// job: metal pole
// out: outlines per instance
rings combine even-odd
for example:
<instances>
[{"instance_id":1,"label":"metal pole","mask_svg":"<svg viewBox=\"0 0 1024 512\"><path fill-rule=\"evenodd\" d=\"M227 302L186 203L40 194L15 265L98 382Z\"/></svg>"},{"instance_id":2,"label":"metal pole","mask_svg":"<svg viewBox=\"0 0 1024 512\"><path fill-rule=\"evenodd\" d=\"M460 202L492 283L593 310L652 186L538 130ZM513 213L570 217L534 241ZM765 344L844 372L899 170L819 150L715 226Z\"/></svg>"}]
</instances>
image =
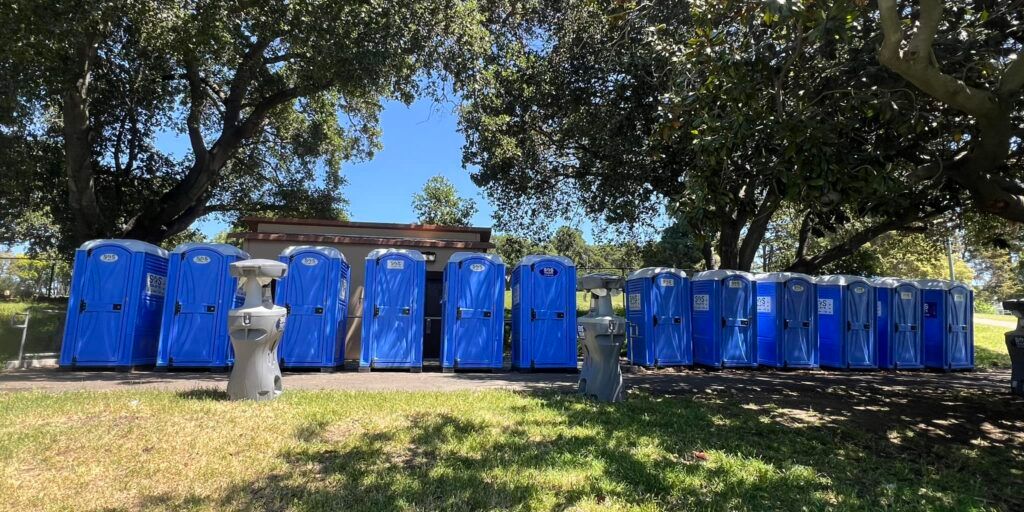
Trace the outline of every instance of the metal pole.
<instances>
[{"instance_id":1,"label":"metal pole","mask_svg":"<svg viewBox=\"0 0 1024 512\"><path fill-rule=\"evenodd\" d=\"M15 327L21 327L23 330L22 336L19 348L19 351L16 368L22 368L23 364L24 352L30 317L32 316L27 312L22 315L24 315L25 319L22 325L15 325ZM16 318L22 314L15 314L12 320Z\"/></svg>"},{"instance_id":2,"label":"metal pole","mask_svg":"<svg viewBox=\"0 0 1024 512\"><path fill-rule=\"evenodd\" d=\"M946 241L947 257L949 273L949 281L955 281L954 263L953 261L951 240L948 237Z\"/></svg>"}]
</instances>

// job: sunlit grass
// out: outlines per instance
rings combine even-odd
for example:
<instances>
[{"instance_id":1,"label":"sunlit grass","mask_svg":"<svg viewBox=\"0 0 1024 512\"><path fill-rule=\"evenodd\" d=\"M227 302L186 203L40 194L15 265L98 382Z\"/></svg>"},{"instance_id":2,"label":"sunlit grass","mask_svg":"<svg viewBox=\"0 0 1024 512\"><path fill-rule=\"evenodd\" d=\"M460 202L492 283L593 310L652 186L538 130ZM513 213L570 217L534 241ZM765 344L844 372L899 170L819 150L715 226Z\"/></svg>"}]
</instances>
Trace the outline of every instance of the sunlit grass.
<instances>
[{"instance_id":1,"label":"sunlit grass","mask_svg":"<svg viewBox=\"0 0 1024 512\"><path fill-rule=\"evenodd\" d=\"M177 394L162 392L83 392L60 394L18 393L0 396L0 494L9 510L483 510L609 510L790 510L823 509L874 510L999 509L1018 483L1005 469L1024 465L1021 453L993 449L968 455L956 448L909 442L900 445L851 427L828 425L794 429L776 420L776 412L683 398L637 397L618 405L600 405L564 395L525 395L508 392L406 393L289 392L272 403L226 402L218 391Z\"/></svg>"}]
</instances>

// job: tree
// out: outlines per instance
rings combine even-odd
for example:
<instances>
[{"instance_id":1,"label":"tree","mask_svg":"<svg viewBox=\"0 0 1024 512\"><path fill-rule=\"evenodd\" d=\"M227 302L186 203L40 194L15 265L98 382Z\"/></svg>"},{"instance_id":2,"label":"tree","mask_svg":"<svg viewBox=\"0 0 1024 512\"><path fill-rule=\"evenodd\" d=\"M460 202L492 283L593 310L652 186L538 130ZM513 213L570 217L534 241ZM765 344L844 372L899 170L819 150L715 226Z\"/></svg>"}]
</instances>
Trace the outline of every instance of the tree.
<instances>
[{"instance_id":1,"label":"tree","mask_svg":"<svg viewBox=\"0 0 1024 512\"><path fill-rule=\"evenodd\" d=\"M477 210L475 201L470 198L459 197L454 185L442 175L437 175L428 179L420 193L414 193L412 205L417 214L418 222L422 224L430 224L452 226L469 226L472 218Z\"/></svg>"},{"instance_id":2,"label":"tree","mask_svg":"<svg viewBox=\"0 0 1024 512\"><path fill-rule=\"evenodd\" d=\"M160 242L187 229L197 218L210 214L238 215L256 211L336 217L343 209L341 164L350 159L370 157L378 146L381 99L411 100L434 92L442 79L460 87L482 37L474 3L452 0L358 2L261 0L239 3L228 0L189 2L107 0L84 8L74 3L16 0L0 6L0 67L4 72L0 108L0 130L26 156L17 163L21 183L47 191L23 209L0 210L0 225L19 223L27 215L41 215L55 227L63 250L90 238L114 236ZM158 132L175 132L186 136L192 153L185 159L175 159L155 147ZM40 144L46 144L47 165L24 165ZM17 202L17 196L7 195L0 204ZM59 202L49 192L64 195ZM51 173L55 161L60 174Z\"/></svg>"},{"instance_id":3,"label":"tree","mask_svg":"<svg viewBox=\"0 0 1024 512\"><path fill-rule=\"evenodd\" d=\"M534 254L543 254L548 252L544 244L536 242L527 238L519 237L513 235L503 234L493 237L493 242L496 246L495 251L509 267L517 264L523 257Z\"/></svg>"},{"instance_id":4,"label":"tree","mask_svg":"<svg viewBox=\"0 0 1024 512\"><path fill-rule=\"evenodd\" d=\"M928 97L955 111L946 115L959 119L962 130L937 134L946 151L919 155L921 162L915 173L918 180L951 180L969 191L974 207L983 212L1018 222L1024 221L1024 193L1020 165L1024 150L1024 112L1021 107L1021 90L1024 85L1024 58L1020 57L1024 36L1024 9L1016 2L985 1L954 5L946 9L941 0L922 0L918 2L900 2L896 0L878 0L878 12L883 39L878 60ZM909 41L904 26L911 27ZM973 41L985 41L980 48Z\"/></svg>"},{"instance_id":5,"label":"tree","mask_svg":"<svg viewBox=\"0 0 1024 512\"><path fill-rule=\"evenodd\" d=\"M924 232L946 215L972 207L968 188L953 179L920 179L919 168L933 155L951 152L956 133L970 134L970 124L908 88L905 80L877 65L882 29L867 2L592 2L527 3L489 15L495 42L482 77L466 95L462 125L467 135L465 162L480 166L473 178L505 212L498 225L512 229L529 229L524 224L584 213L615 223L642 223L662 207L687 223L707 267L751 269L774 219L796 228L782 268L813 273L857 252L858 248L889 232ZM949 46L962 54L1007 55L1005 40L989 36L990 27L961 36L948 29ZM1014 28L1021 10L1000 9L991 27Z\"/></svg>"},{"instance_id":6,"label":"tree","mask_svg":"<svg viewBox=\"0 0 1024 512\"><path fill-rule=\"evenodd\" d=\"M590 253L590 248L583 237L583 233L578 229L567 226L561 226L555 231L548 244L551 250L554 254L566 257L573 261L577 266L584 267L594 267Z\"/></svg>"}]
</instances>

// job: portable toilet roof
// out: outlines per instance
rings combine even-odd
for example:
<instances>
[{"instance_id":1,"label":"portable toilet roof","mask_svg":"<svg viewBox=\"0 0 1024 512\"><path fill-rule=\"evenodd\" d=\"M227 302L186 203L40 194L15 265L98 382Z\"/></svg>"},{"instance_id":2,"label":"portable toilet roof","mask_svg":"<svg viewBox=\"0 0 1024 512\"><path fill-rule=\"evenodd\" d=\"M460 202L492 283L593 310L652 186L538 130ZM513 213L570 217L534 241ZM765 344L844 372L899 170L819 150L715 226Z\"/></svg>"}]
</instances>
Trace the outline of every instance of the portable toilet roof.
<instances>
[{"instance_id":1,"label":"portable toilet roof","mask_svg":"<svg viewBox=\"0 0 1024 512\"><path fill-rule=\"evenodd\" d=\"M883 277L870 280L870 283L874 286L880 288L895 288L904 284L909 284L917 286L913 281L890 277Z\"/></svg>"},{"instance_id":2,"label":"portable toilet roof","mask_svg":"<svg viewBox=\"0 0 1024 512\"><path fill-rule=\"evenodd\" d=\"M921 289L944 290L949 290L954 284L946 280L934 279L920 279L912 281L917 287Z\"/></svg>"},{"instance_id":3,"label":"portable toilet roof","mask_svg":"<svg viewBox=\"0 0 1024 512\"><path fill-rule=\"evenodd\" d=\"M832 285L838 285L843 286L855 283L862 283L872 285L871 280L860 276L846 275L825 275L823 276L818 276L815 280L817 284Z\"/></svg>"},{"instance_id":4,"label":"portable toilet roof","mask_svg":"<svg viewBox=\"0 0 1024 512\"><path fill-rule=\"evenodd\" d=\"M774 283L778 283L785 282L791 279L803 279L811 282L815 282L814 278L806 274L790 272L770 272L768 273L762 273L754 275L754 279L759 282Z\"/></svg>"},{"instance_id":5,"label":"portable toilet roof","mask_svg":"<svg viewBox=\"0 0 1024 512\"><path fill-rule=\"evenodd\" d=\"M365 259L370 260L380 258L389 254L400 254L417 261L426 261L425 257L420 251L406 249L384 248L378 248L370 252Z\"/></svg>"},{"instance_id":6,"label":"portable toilet roof","mask_svg":"<svg viewBox=\"0 0 1024 512\"><path fill-rule=\"evenodd\" d=\"M699 272L692 277L691 281L720 280L732 276L740 276L752 281L755 280L755 276L748 272L734 270L718 269Z\"/></svg>"},{"instance_id":7,"label":"portable toilet roof","mask_svg":"<svg viewBox=\"0 0 1024 512\"><path fill-rule=\"evenodd\" d=\"M515 266L528 266L540 262L552 260L557 261L566 266L575 267L574 262L568 257L556 255L527 255Z\"/></svg>"},{"instance_id":8,"label":"portable toilet roof","mask_svg":"<svg viewBox=\"0 0 1024 512\"><path fill-rule=\"evenodd\" d=\"M147 253L166 258L168 257L168 252L160 247L139 240L123 239L98 239L85 242L79 248L87 251L101 245L108 244L118 245L127 249L133 252L140 252Z\"/></svg>"},{"instance_id":9,"label":"portable toilet roof","mask_svg":"<svg viewBox=\"0 0 1024 512\"><path fill-rule=\"evenodd\" d=\"M309 251L319 252L329 258L341 260L347 264L347 260L342 252L333 247L325 246L299 245L297 246L289 246L279 255L285 257L290 257L300 252Z\"/></svg>"},{"instance_id":10,"label":"portable toilet roof","mask_svg":"<svg viewBox=\"0 0 1024 512\"><path fill-rule=\"evenodd\" d=\"M199 248L211 250L226 256L235 256L241 259L249 259L249 254L234 246L228 244L218 243L186 242L177 246L171 251L171 254L180 254L193 249Z\"/></svg>"},{"instance_id":11,"label":"portable toilet roof","mask_svg":"<svg viewBox=\"0 0 1024 512\"><path fill-rule=\"evenodd\" d=\"M489 253L469 252L461 251L453 254L448 261L451 263L457 263L472 258L480 258L485 259L497 264L505 264L499 254Z\"/></svg>"},{"instance_id":12,"label":"portable toilet roof","mask_svg":"<svg viewBox=\"0 0 1024 512\"><path fill-rule=\"evenodd\" d=\"M688 278L687 274L682 270L674 268L664 267L646 267L633 272L625 278L627 281L635 279L645 278L649 278L659 274L668 273L677 275L683 278Z\"/></svg>"}]
</instances>

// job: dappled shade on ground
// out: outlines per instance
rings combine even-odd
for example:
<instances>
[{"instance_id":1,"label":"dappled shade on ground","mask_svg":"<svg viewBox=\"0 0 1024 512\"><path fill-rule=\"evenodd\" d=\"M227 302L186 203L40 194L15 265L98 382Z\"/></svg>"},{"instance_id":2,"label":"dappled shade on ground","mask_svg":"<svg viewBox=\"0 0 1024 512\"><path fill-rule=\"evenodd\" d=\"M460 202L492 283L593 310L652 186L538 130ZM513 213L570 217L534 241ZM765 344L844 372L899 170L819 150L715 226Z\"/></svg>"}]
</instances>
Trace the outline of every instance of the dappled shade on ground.
<instances>
[{"instance_id":1,"label":"dappled shade on ground","mask_svg":"<svg viewBox=\"0 0 1024 512\"><path fill-rule=\"evenodd\" d=\"M0 397L0 493L15 510L57 509L430 510L607 508L756 510L847 509L1020 509L1024 462L1021 401L989 390L912 391L844 390L832 404L821 404L819 394L832 393L754 382L748 390L708 389L668 396L657 389L638 391L625 403L604 406L557 393L525 394L500 391L445 393L290 392L274 403L227 402L220 391L71 393L65 394L17 393ZM940 435L943 425L978 424ZM863 416L872 403L884 412Z\"/></svg>"}]
</instances>

